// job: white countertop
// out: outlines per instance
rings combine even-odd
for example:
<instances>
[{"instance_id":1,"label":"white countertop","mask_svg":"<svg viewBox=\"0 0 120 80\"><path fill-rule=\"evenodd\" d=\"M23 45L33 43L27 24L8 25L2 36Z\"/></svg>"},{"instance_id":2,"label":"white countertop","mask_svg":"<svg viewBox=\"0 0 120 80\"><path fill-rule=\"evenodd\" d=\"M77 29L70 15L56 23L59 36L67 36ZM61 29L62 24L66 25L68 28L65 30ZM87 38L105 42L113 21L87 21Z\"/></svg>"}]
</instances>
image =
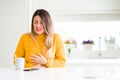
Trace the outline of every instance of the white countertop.
<instances>
[{"instance_id":1,"label":"white countertop","mask_svg":"<svg viewBox=\"0 0 120 80\"><path fill-rule=\"evenodd\" d=\"M81 66L74 68L71 67L67 68L68 67L60 68L42 68L38 70L32 71L18 71L14 70L11 68L0 68L0 80L120 80L120 66L119 64L113 65L112 64L106 65L102 65L104 64L100 65L96 64L97 65L90 64L92 65L86 65L82 64Z\"/></svg>"}]
</instances>

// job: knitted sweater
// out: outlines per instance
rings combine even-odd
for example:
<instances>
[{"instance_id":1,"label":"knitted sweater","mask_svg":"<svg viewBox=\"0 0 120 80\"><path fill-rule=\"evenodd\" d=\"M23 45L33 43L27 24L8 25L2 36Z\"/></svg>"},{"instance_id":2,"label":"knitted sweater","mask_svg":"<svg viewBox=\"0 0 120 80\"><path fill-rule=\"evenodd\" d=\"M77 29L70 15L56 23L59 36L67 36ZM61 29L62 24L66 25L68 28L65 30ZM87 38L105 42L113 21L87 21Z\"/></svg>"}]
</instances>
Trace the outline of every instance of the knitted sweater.
<instances>
[{"instance_id":1,"label":"knitted sweater","mask_svg":"<svg viewBox=\"0 0 120 80\"><path fill-rule=\"evenodd\" d=\"M30 68L34 66L35 66L30 60L30 58L29 58L31 55L32 54L38 55L38 52L44 56L44 58L45 56L47 60L47 64L43 65L46 67L63 67L65 65L66 59L65 55L64 46L62 40L58 34L54 33L53 40L52 48L52 52L48 58L48 56L46 52L47 52L48 48L46 47L45 46L45 38L46 38L45 34L41 34L36 36L35 40L31 37L30 33L26 33L22 35L18 43L14 56L19 57L24 57L25 59L25 66L26 68Z\"/></svg>"}]
</instances>

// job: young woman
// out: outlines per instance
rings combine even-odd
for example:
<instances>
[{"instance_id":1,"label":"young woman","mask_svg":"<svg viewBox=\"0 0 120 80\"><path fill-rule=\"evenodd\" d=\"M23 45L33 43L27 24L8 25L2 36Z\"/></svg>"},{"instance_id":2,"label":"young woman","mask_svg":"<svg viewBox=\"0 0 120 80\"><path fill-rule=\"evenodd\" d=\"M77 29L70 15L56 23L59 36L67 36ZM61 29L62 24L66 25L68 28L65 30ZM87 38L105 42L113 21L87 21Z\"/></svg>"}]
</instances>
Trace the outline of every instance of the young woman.
<instances>
[{"instance_id":1,"label":"young woman","mask_svg":"<svg viewBox=\"0 0 120 80\"><path fill-rule=\"evenodd\" d=\"M14 56L14 58L19 57L24 57L25 59L25 68L32 68L49 67L63 67L65 65L66 61L66 60L65 54L64 47L62 40L58 34L55 33L54 34L52 21L50 15L47 10L42 9L38 9L38 11L37 9L33 15L31 25L31 31L30 33L26 33L22 35L17 46Z\"/></svg>"}]
</instances>

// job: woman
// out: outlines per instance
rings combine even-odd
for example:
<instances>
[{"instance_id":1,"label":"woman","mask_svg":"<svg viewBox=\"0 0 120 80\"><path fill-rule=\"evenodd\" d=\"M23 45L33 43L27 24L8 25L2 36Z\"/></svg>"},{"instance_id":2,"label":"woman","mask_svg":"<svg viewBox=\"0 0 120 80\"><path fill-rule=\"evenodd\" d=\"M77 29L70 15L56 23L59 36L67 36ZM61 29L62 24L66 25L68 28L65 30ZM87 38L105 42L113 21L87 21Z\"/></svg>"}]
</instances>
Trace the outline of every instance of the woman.
<instances>
[{"instance_id":1,"label":"woman","mask_svg":"<svg viewBox=\"0 0 120 80\"><path fill-rule=\"evenodd\" d=\"M34 14L33 14L31 26L31 31L30 33L26 33L22 35L20 39L14 55L14 59L16 57L24 57L25 59L25 68L32 68L49 67L63 67L65 65L66 59L64 50L64 46L62 40L59 35L53 32L52 20L51 19L50 15L46 10L42 9L37 9L39 10L36 10Z\"/></svg>"}]
</instances>

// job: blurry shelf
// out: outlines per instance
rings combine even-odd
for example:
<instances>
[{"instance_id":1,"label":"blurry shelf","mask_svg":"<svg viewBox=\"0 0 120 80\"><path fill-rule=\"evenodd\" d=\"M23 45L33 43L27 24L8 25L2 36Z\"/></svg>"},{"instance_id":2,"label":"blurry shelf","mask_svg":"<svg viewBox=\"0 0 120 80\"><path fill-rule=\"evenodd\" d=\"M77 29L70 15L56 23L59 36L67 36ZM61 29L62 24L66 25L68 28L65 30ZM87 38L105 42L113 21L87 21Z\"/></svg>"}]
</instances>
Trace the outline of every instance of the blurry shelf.
<instances>
[{"instance_id":1,"label":"blurry shelf","mask_svg":"<svg viewBox=\"0 0 120 80\"><path fill-rule=\"evenodd\" d=\"M92 14L90 15L95 14L99 14L97 15L102 14L120 14L120 10L85 10L71 11L59 11L55 10L57 11L50 11L52 15L59 15L63 16L68 15L66 16L71 15L79 15Z\"/></svg>"}]
</instances>

